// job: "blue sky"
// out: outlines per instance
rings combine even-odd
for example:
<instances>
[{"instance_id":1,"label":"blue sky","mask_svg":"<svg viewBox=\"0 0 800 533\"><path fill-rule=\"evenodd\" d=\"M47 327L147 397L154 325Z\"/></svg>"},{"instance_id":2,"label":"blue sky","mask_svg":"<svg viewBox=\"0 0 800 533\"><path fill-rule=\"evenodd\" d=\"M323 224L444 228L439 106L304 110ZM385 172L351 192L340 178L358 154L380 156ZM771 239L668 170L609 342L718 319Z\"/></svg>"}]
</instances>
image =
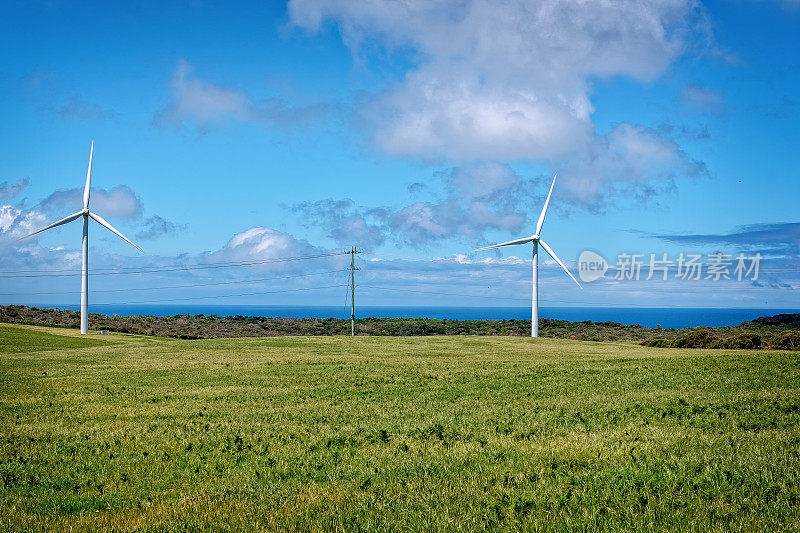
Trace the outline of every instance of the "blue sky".
<instances>
[{"instance_id":1,"label":"blue sky","mask_svg":"<svg viewBox=\"0 0 800 533\"><path fill-rule=\"evenodd\" d=\"M614 272L580 290L548 259L542 266L542 305L798 307L800 282L799 151L800 5L795 1L655 2L491 2L487 0L424 2L294 0L285 2L141 2L133 6L95 2L2 2L0 22L0 147L0 271L0 301L7 303L71 303L80 285L77 276L48 276L56 270L79 270L80 226L77 222L24 242L15 239L78 209L91 139L95 141L92 207L149 253L146 257L95 224L91 230L91 269L141 268L148 272L92 277L93 303L182 299L188 303L214 303L339 304L345 295L344 257L336 256L285 263L264 262L280 258L327 254L355 244L371 253L359 257L365 305L524 305L530 289L530 247L506 248L500 253L470 253L473 248L532 234L553 172L560 172L542 235L573 271L581 251L592 248L614 266L620 253L678 257L679 253L763 255L759 280L679 280L612 280ZM263 262L236 268L164 271L172 265L205 265L227 261ZM37 277L8 277L11 271L42 274Z\"/></svg>"}]
</instances>

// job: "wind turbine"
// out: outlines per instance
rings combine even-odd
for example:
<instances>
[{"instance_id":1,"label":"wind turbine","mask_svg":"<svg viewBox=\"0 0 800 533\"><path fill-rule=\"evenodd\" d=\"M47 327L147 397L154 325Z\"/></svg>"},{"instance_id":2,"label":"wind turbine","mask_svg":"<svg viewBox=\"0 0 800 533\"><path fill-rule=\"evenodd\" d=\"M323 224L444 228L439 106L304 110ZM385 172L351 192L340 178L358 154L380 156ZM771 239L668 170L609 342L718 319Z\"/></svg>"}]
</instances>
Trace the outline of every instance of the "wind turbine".
<instances>
[{"instance_id":1,"label":"wind turbine","mask_svg":"<svg viewBox=\"0 0 800 533\"><path fill-rule=\"evenodd\" d=\"M525 244L531 242L533 243L532 262L532 279L533 283L532 294L532 304L531 337L538 337L538 246L541 245L544 250L558 263L575 283L581 288L580 284L555 253L540 237L540 233L542 229L550 199L557 176L556 174L551 185L547 198L537 223L535 235L473 250L478 251L508 246Z\"/></svg>"},{"instance_id":2,"label":"wind turbine","mask_svg":"<svg viewBox=\"0 0 800 533\"><path fill-rule=\"evenodd\" d=\"M90 149L90 156L83 198L83 209L41 229L18 239L22 240L55 227L63 225L83 217L82 260L81 303L80 334L88 334L88 238L89 218L91 218L136 248L141 252L145 253L142 249L123 235L99 215L89 210L90 189L92 165L93 140Z\"/></svg>"}]
</instances>

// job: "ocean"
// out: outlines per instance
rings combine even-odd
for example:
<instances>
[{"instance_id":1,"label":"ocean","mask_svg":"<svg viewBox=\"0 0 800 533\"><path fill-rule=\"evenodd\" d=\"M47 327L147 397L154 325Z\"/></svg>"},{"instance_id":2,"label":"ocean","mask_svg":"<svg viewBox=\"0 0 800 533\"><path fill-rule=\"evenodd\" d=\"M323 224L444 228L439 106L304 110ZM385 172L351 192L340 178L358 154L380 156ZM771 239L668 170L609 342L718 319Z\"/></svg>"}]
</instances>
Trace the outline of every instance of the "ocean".
<instances>
[{"instance_id":1,"label":"ocean","mask_svg":"<svg viewBox=\"0 0 800 533\"><path fill-rule=\"evenodd\" d=\"M784 313L800 313L800 309L726 308L652 308L610 307L540 307L540 318L550 318L574 321L612 321L624 324L639 324L646 327L662 326L675 328L705 326L733 326L758 317ZM250 316L300 318L308 317L321 318L350 318L350 309L339 306L271 306L245 305L193 305L116 304L90 307L90 312L114 315L144 315L167 316L180 314L230 316ZM466 320L530 319L530 307L432 307L384 306L361 306L356 308L356 317L425 318ZM78 306L57 306L61 309L78 310Z\"/></svg>"}]
</instances>

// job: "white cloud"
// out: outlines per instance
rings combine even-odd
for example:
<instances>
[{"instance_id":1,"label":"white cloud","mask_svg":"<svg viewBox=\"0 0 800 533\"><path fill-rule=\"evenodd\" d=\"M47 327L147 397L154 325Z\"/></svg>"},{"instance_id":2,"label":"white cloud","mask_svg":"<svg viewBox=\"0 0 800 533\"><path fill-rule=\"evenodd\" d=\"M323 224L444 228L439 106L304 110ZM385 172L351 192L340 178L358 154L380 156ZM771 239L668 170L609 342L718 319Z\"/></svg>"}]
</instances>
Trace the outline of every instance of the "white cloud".
<instances>
[{"instance_id":1,"label":"white cloud","mask_svg":"<svg viewBox=\"0 0 800 533\"><path fill-rule=\"evenodd\" d=\"M514 232L519 231L526 221L525 209L530 199L531 182L520 177L507 165L494 162L482 162L455 167L443 175L446 187L446 196L439 201L415 202L392 213L387 223L396 239L417 246L456 236L472 242L482 241L484 231L496 229Z\"/></svg>"},{"instance_id":2,"label":"white cloud","mask_svg":"<svg viewBox=\"0 0 800 533\"><path fill-rule=\"evenodd\" d=\"M359 210L350 199L336 200L328 199L311 202L303 202L292 207L292 211L301 215L305 227L316 226L320 227L328 232L328 236L340 246L356 244L363 248L370 249L383 243L385 238L382 226L383 210Z\"/></svg>"},{"instance_id":3,"label":"white cloud","mask_svg":"<svg viewBox=\"0 0 800 533\"><path fill-rule=\"evenodd\" d=\"M222 88L200 79L195 76L192 66L185 60L180 62L174 71L170 84L172 100L169 106L158 115L157 122L162 124L171 123L178 123L188 120L193 120L202 125L216 123L231 119L248 120L251 114L252 102L248 95L242 90Z\"/></svg>"},{"instance_id":4,"label":"white cloud","mask_svg":"<svg viewBox=\"0 0 800 533\"><path fill-rule=\"evenodd\" d=\"M74 265L75 254L61 249L49 250L41 247L36 237L19 241L19 239L45 226L51 220L43 213L35 209L28 210L10 205L1 205L0 210L0 263L4 270L27 269L36 270L59 269ZM9 288L20 289L20 278L9 278L4 280L0 278L0 288Z\"/></svg>"},{"instance_id":5,"label":"white cloud","mask_svg":"<svg viewBox=\"0 0 800 533\"><path fill-rule=\"evenodd\" d=\"M346 0L292 0L289 5L290 18L299 26L315 31L326 18L338 21L347 43L358 53L360 43L374 37L395 48L410 47L418 53L416 67L408 72L403 83L381 97L372 111L374 116L390 116L375 125L378 142L390 152L427 157L440 156L462 159L509 157L552 157L571 151L576 143L589 142L592 132L588 77L624 75L646 82L660 76L686 47L695 5L691 0L588 2L579 0L513 1L476 0L351 2Z\"/></svg>"},{"instance_id":6,"label":"white cloud","mask_svg":"<svg viewBox=\"0 0 800 533\"><path fill-rule=\"evenodd\" d=\"M655 139L656 135L635 124L622 124L609 134L598 134L592 121L591 80L596 77L624 76L647 83L661 76L687 48L709 40L700 6L693 0L616 1L554 0L480 0L406 1L290 0L289 15L295 25L315 32L328 19L338 24L344 40L356 55L372 51L376 42L412 61L402 81L364 105L363 113L378 145L391 154L426 159L464 161L507 159L544 160L561 171L562 179L583 199L597 206L610 197L618 178L613 171L614 167L640 173L621 180L650 190L652 184L692 166L691 161L670 139ZM409 217L425 219L427 207L419 204L408 212ZM598 157L607 169L591 169ZM593 171L578 175L570 169L588 169ZM669 172L660 172L670 161L675 163ZM425 231L436 235L438 228L430 225ZM649 165L645 159L655 156L657 161Z\"/></svg>"},{"instance_id":7,"label":"white cloud","mask_svg":"<svg viewBox=\"0 0 800 533\"><path fill-rule=\"evenodd\" d=\"M266 227L252 227L234 235L224 247L212 253L200 255L196 260L205 263L230 262L244 262L252 264L238 269L242 272L254 271L298 274L344 267L350 260L342 255L331 255L332 250L313 245L288 233Z\"/></svg>"},{"instance_id":8,"label":"white cloud","mask_svg":"<svg viewBox=\"0 0 800 533\"><path fill-rule=\"evenodd\" d=\"M522 177L507 164L496 162L481 162L461 165L435 174L433 181L441 181L444 186L443 195L434 193L438 188L416 183L408 196L415 201L373 208L358 207L349 199L340 200L332 199L301 203L292 207L292 211L301 215L304 225L323 228L340 246L355 243L367 249L374 248L389 239L418 249L450 238L473 245L487 244L486 232L499 231L518 236L527 228L529 214L539 215L552 176ZM601 210L611 204L622 203L624 199L642 202L671 190L677 176L698 176L705 172L704 165L689 158L676 143L647 128L623 123L617 126L583 157L562 161L555 203L563 204L566 197L570 206L579 206L591 211Z\"/></svg>"},{"instance_id":9,"label":"white cloud","mask_svg":"<svg viewBox=\"0 0 800 533\"><path fill-rule=\"evenodd\" d=\"M159 126L178 126L185 123L192 123L202 130L232 122L261 122L288 128L304 125L321 119L330 111L326 104L315 104L303 106L289 104L278 98L271 98L256 100L243 90L238 88L226 88L202 79L196 75L192 66L188 61L182 59L177 66L169 83L171 100L167 107L155 115L154 123Z\"/></svg>"},{"instance_id":10,"label":"white cloud","mask_svg":"<svg viewBox=\"0 0 800 533\"><path fill-rule=\"evenodd\" d=\"M91 209L104 217L136 218L142 215L143 205L141 201L131 188L125 185L118 185L109 190L97 188L91 188L90 205ZM57 190L42 201L40 205L44 209L50 211L58 211L59 218L82 209L83 203L83 188Z\"/></svg>"},{"instance_id":11,"label":"white cloud","mask_svg":"<svg viewBox=\"0 0 800 533\"><path fill-rule=\"evenodd\" d=\"M418 74L410 77L405 86L386 94L370 107L370 121L376 129L376 139L383 148L393 154L434 159L444 157L462 160L508 158L548 158L569 153L576 144L585 144L591 140L592 134L588 111L575 111L559 102L548 101L539 94L506 89L481 87L450 80L428 79ZM393 118L387 123L383 120L388 116Z\"/></svg>"},{"instance_id":12,"label":"white cloud","mask_svg":"<svg viewBox=\"0 0 800 533\"><path fill-rule=\"evenodd\" d=\"M108 190L92 187L90 199L90 209L105 218L120 218L135 222L141 227L134 237L141 239L152 239L165 235L172 235L186 229L186 225L175 223L159 215L155 215L142 219L145 210L143 203L137 194L128 185L118 185ZM83 188L78 188L57 190L41 201L38 207L49 214L51 219L57 219L82 209L83 203Z\"/></svg>"},{"instance_id":13,"label":"white cloud","mask_svg":"<svg viewBox=\"0 0 800 533\"><path fill-rule=\"evenodd\" d=\"M640 126L623 123L617 126L579 157L561 160L559 164L561 183L565 193L590 211L600 211L621 197L643 200L672 189L677 177L697 177L706 173L705 164L689 157L677 143L653 130Z\"/></svg>"},{"instance_id":14,"label":"white cloud","mask_svg":"<svg viewBox=\"0 0 800 533\"><path fill-rule=\"evenodd\" d=\"M252 227L233 236L223 249L208 255L209 261L253 261L283 259L290 257L300 257L324 253L321 249L311 245L306 241L297 239L290 234L266 227Z\"/></svg>"},{"instance_id":15,"label":"white cloud","mask_svg":"<svg viewBox=\"0 0 800 533\"><path fill-rule=\"evenodd\" d=\"M26 210L15 207L11 205L0 206L0 240L7 242L12 242L39 229L47 224L48 218L41 212L34 210Z\"/></svg>"},{"instance_id":16,"label":"white cloud","mask_svg":"<svg viewBox=\"0 0 800 533\"><path fill-rule=\"evenodd\" d=\"M338 200L330 199L294 205L291 210L302 215L305 225L322 227L340 245L355 243L362 247L370 248L380 245L390 236L399 242L418 247L449 238L465 239L471 243L482 241L484 232L494 229L518 232L526 220L525 212L532 198L533 182L522 178L507 165L495 162L484 162L464 165L437 174L435 178L444 181L444 196L426 201L418 201L406 205L368 209L356 207L350 199Z\"/></svg>"},{"instance_id":17,"label":"white cloud","mask_svg":"<svg viewBox=\"0 0 800 533\"><path fill-rule=\"evenodd\" d=\"M236 257L245 258L271 259L291 256L312 251L313 247L306 243L299 241L287 233L264 227L254 227L232 236L224 251Z\"/></svg>"}]
</instances>

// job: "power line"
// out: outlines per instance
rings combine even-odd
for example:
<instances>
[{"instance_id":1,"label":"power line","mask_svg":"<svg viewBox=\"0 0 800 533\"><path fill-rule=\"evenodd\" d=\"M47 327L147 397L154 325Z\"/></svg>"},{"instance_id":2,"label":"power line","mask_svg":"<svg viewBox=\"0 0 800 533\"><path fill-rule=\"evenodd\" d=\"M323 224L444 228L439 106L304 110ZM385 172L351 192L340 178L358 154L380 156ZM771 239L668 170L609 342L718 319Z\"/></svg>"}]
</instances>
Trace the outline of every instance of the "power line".
<instances>
[{"instance_id":1,"label":"power line","mask_svg":"<svg viewBox=\"0 0 800 533\"><path fill-rule=\"evenodd\" d=\"M246 261L217 263L197 265L187 265L164 267L133 267L103 268L93 269L92 276L118 275L152 273L173 272L237 267L279 263L321 258L350 254L349 251L293 257ZM69 277L79 275L79 271L71 269L63 269L59 270L33 271L20 270L16 271L0 271L0 278L31 278L54 277ZM800 272L800 268L781 268L761 268L760 273ZM561 268L557 265L542 264L540 268ZM359 251L355 253L365 253Z\"/></svg>"},{"instance_id":2,"label":"power line","mask_svg":"<svg viewBox=\"0 0 800 533\"><path fill-rule=\"evenodd\" d=\"M328 257L348 254L351 252L334 252L330 253L304 256L281 258L247 261L214 263L198 265L189 265L165 267L121 267L115 270L109 269L94 269L91 275L118 275L127 274L184 271L245 266L288 262ZM22 278L55 277L74 276L80 272L69 270L35 271L12 271L0 272L0 278Z\"/></svg>"},{"instance_id":3,"label":"power line","mask_svg":"<svg viewBox=\"0 0 800 533\"><path fill-rule=\"evenodd\" d=\"M437 257L435 258L416 256L397 255L381 253L379 259L383 261L414 261L430 263L452 263L452 257ZM482 260L470 259L470 263L461 263L472 265L490 265L496 267L522 265L526 264L530 265L531 260L515 256L511 257L516 257L516 261L490 263L486 263ZM779 267L767 268L761 267L759 272L800 272L800 267ZM549 268L560 270L561 268L558 264L549 260L545 260L548 261L540 263L539 268ZM761 265L781 260L778 258L762 258ZM613 270L619 267L613 263L608 263L609 270ZM649 267L649 260L641 263L642 267ZM360 252L366 254L379 256L374 252ZM675 270L677 265L672 265L669 270ZM510 257L503 259L512 259ZM572 263L574 266L577 262Z\"/></svg>"}]
</instances>

